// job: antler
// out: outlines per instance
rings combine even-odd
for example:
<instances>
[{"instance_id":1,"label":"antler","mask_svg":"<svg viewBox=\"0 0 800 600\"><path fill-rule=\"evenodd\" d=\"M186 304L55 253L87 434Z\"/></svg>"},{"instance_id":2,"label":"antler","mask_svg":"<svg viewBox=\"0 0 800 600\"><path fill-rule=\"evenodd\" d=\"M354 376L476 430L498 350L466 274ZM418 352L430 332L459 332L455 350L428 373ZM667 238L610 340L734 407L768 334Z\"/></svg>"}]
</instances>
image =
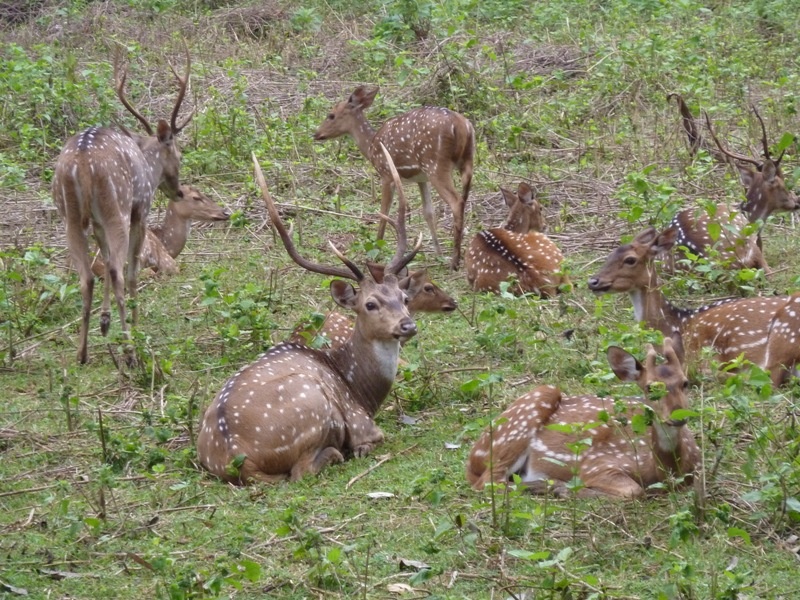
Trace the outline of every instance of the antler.
<instances>
[{"instance_id":1,"label":"antler","mask_svg":"<svg viewBox=\"0 0 800 600\"><path fill-rule=\"evenodd\" d=\"M761 167L761 162L751 157L731 152L725 149L715 134L709 117L706 111L703 112L708 129L716 145L722 153L732 159L752 164L759 168Z\"/></svg>"},{"instance_id":2,"label":"antler","mask_svg":"<svg viewBox=\"0 0 800 600\"><path fill-rule=\"evenodd\" d=\"M384 215L380 216L386 220L395 228L397 235L397 249L395 255L385 268L385 273L397 274L403 268L408 265L420 249L422 241L422 235L420 234L414 248L406 257L405 255L407 247L406 219L407 203L400 178L393 161L388 151L384 145L380 143L381 148L391 172L398 195L398 215L396 224L392 219Z\"/></svg>"},{"instance_id":3,"label":"antler","mask_svg":"<svg viewBox=\"0 0 800 600\"><path fill-rule=\"evenodd\" d=\"M677 93L670 93L667 97L667 101L675 98L679 108L682 118L682 123L690 145L690 153L694 156L701 144L701 138L696 126L695 121L689 109L682 96Z\"/></svg>"},{"instance_id":4,"label":"antler","mask_svg":"<svg viewBox=\"0 0 800 600\"><path fill-rule=\"evenodd\" d=\"M772 160L770 156L768 144L766 131L764 122L759 113L755 105L750 105L753 111L759 121L761 127L762 133L762 143L764 151L764 156L767 161ZM784 148L778 158L774 163L776 168L778 167L784 155L786 149Z\"/></svg>"},{"instance_id":5,"label":"antler","mask_svg":"<svg viewBox=\"0 0 800 600\"><path fill-rule=\"evenodd\" d=\"M126 109L140 122L148 134L153 135L153 130L148 120L137 111L129 102L126 98L124 92L124 88L127 76L127 68L124 68L120 77L119 73L120 51L118 46L116 49L114 61L114 70L115 86L118 98Z\"/></svg>"},{"instance_id":6,"label":"antler","mask_svg":"<svg viewBox=\"0 0 800 600\"><path fill-rule=\"evenodd\" d=\"M331 244L335 254L345 263L349 270L314 263L302 257L297 251L280 217L269 192L258 160L253 151L252 155L255 171L255 176L264 198L271 221L277 230L290 257L301 267L312 272L354 280L358 282L364 280L364 275L352 262L347 259Z\"/></svg>"},{"instance_id":7,"label":"antler","mask_svg":"<svg viewBox=\"0 0 800 600\"><path fill-rule=\"evenodd\" d=\"M176 124L176 119L185 95L189 80L191 67L191 57L185 39L184 40L184 47L186 55L186 59L187 63L185 76L182 78L178 75L171 63L168 63L173 74L178 81L179 85L179 92L171 117L170 124L173 134L177 135L182 129L186 127L193 117L194 113L194 109L179 127Z\"/></svg>"}]
</instances>

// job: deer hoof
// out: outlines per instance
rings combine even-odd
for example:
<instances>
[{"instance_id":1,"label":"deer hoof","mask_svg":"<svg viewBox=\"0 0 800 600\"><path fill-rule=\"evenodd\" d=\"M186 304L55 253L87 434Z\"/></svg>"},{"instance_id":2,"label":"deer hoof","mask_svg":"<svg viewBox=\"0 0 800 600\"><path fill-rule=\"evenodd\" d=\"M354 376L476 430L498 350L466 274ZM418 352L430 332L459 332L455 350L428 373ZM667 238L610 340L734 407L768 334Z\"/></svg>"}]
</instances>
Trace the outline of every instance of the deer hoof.
<instances>
[{"instance_id":1,"label":"deer hoof","mask_svg":"<svg viewBox=\"0 0 800 600\"><path fill-rule=\"evenodd\" d=\"M110 316L110 312L102 312L100 318L100 324L101 332L103 336L107 336L110 326L110 322L111 318Z\"/></svg>"}]
</instances>

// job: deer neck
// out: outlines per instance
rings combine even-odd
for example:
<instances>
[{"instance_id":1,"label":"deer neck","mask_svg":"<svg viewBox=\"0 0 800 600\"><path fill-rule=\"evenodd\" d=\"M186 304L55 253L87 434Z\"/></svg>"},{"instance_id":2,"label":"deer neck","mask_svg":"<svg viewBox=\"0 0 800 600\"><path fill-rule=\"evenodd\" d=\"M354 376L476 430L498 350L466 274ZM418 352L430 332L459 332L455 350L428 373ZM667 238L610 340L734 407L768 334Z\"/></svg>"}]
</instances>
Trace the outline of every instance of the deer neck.
<instances>
[{"instance_id":1,"label":"deer neck","mask_svg":"<svg viewBox=\"0 0 800 600\"><path fill-rule=\"evenodd\" d=\"M159 225L152 228L152 231L161 242L171 257L176 258L183 250L187 241L191 227L191 218L182 217L175 209L171 200L167 206L163 222Z\"/></svg>"},{"instance_id":2,"label":"deer neck","mask_svg":"<svg viewBox=\"0 0 800 600\"><path fill-rule=\"evenodd\" d=\"M383 155L380 147L373 146L376 131L370 124L363 113L359 113L355 121L355 125L352 130L351 134L355 141L360 151L373 165L377 165L381 163L383 159Z\"/></svg>"},{"instance_id":3,"label":"deer neck","mask_svg":"<svg viewBox=\"0 0 800 600\"><path fill-rule=\"evenodd\" d=\"M671 336L674 331L679 331L685 311L678 309L668 302L661 291L655 271L651 269L651 275L649 283L643 287L633 289L629 292L637 322L645 322L648 328L660 330L666 336Z\"/></svg>"},{"instance_id":4,"label":"deer neck","mask_svg":"<svg viewBox=\"0 0 800 600\"><path fill-rule=\"evenodd\" d=\"M150 183L154 192L159 187L163 173L163 154L165 151L161 143L156 139L149 137L139 138L139 147L145 159L147 169L146 178Z\"/></svg>"},{"instance_id":5,"label":"deer neck","mask_svg":"<svg viewBox=\"0 0 800 600\"><path fill-rule=\"evenodd\" d=\"M394 339L388 340L371 340L366 338L356 325L352 335L343 346L330 352L329 357L353 394L355 401L371 415L375 414L389 393L395 378L399 361L400 342Z\"/></svg>"},{"instance_id":6,"label":"deer neck","mask_svg":"<svg viewBox=\"0 0 800 600\"><path fill-rule=\"evenodd\" d=\"M651 425L651 445L656 468L668 473L679 474L685 474L693 469L691 462L691 449L687 447L684 426L672 426L657 420Z\"/></svg>"}]
</instances>

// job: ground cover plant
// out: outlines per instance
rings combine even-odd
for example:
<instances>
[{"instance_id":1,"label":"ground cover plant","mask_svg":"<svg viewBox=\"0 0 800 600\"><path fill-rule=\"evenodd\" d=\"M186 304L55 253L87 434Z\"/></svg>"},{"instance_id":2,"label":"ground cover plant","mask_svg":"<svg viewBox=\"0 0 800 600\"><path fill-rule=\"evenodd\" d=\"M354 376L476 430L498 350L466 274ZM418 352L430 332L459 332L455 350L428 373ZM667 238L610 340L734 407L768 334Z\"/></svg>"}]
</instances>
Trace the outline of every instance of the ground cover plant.
<instances>
[{"instance_id":1,"label":"ground cover plant","mask_svg":"<svg viewBox=\"0 0 800 600\"><path fill-rule=\"evenodd\" d=\"M538 384L557 384L568 393L633 394L638 389L616 382L605 360L605 347L616 344L639 356L659 335L636 326L628 297L592 296L585 284L612 249L649 225L663 228L680 208L740 203L743 191L735 175L704 152L692 159L670 91L683 94L695 115L705 108L729 146L745 152L761 138L750 104L765 118L774 155L785 149L784 170L791 188L798 178L797 43L800 15L789 0L678 2L611 0L548 1L400 0L273 2L213 0L35 0L0 3L0 384L0 596L47 598L796 598L800 477L797 384L774 390L767 374L746 365L721 378L707 354L692 369L690 424L704 457L696 485L637 502L533 496L513 486L474 492L465 480L465 458L482 431L510 402ZM465 237L502 222L506 209L498 189L526 181L535 188L575 289L550 300L469 292L464 272L448 270L449 235L440 259L427 238L418 261L460 305L455 314L415 317L421 332L404 347L397 385L376 418L387 439L371 456L349 461L298 482L236 488L198 470L194 445L202 412L231 373L289 335L295 325L333 308L326 279L297 269L272 233L251 169L254 151L299 247L319 262L331 261L327 240L359 259L389 260L393 241L377 242L378 177L350 140L315 143L311 136L332 105L362 83L382 87L367 116L373 124L422 104L446 106L467 116L476 128L477 153ZM146 116L168 114L175 95L167 64L182 65L184 39L193 58L192 82L185 102L197 112L181 136L182 178L232 210L231 222L193 229L176 276L143 278L138 296L140 323L132 335L140 366L125 368L116 321L107 340L91 330L89 365L75 362L81 303L77 277L67 262L64 233L49 192L55 158L67 137L92 124L137 125L117 102L112 83L112 57L118 48L129 61L128 96ZM788 293L800 288L792 219L775 214L764 228L764 254L774 273L725 269L711 258L663 281L668 298L693 307L720 296ZM409 186L410 234L426 231L417 191ZM440 231L450 231L450 215L437 199ZM166 199L160 197L151 212L156 222Z\"/></svg>"}]
</instances>

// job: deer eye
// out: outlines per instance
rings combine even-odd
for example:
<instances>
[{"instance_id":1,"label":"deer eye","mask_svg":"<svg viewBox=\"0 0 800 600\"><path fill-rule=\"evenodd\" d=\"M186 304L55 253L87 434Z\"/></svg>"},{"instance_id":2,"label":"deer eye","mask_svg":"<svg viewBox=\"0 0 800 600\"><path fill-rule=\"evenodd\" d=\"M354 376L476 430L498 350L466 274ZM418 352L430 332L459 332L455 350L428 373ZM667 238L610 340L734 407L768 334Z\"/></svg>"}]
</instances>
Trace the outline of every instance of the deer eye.
<instances>
[{"instance_id":1,"label":"deer eye","mask_svg":"<svg viewBox=\"0 0 800 600\"><path fill-rule=\"evenodd\" d=\"M372 301L368 301L365 305L366 310L371 311L373 311L377 309L377 305L376 303Z\"/></svg>"},{"instance_id":2,"label":"deer eye","mask_svg":"<svg viewBox=\"0 0 800 600\"><path fill-rule=\"evenodd\" d=\"M427 285L424 287L424 291L427 293L433 293L434 291L434 289L432 285Z\"/></svg>"},{"instance_id":3,"label":"deer eye","mask_svg":"<svg viewBox=\"0 0 800 600\"><path fill-rule=\"evenodd\" d=\"M690 382L688 380L684 380L683 385L684 386L682 386L684 390L688 390L690 386Z\"/></svg>"},{"instance_id":4,"label":"deer eye","mask_svg":"<svg viewBox=\"0 0 800 600\"><path fill-rule=\"evenodd\" d=\"M328 116L328 120L333 120L335 119L335 115L332 113L331 112Z\"/></svg>"},{"instance_id":5,"label":"deer eye","mask_svg":"<svg viewBox=\"0 0 800 600\"><path fill-rule=\"evenodd\" d=\"M625 265L635 265L637 261L636 257L631 256L624 258L624 261L623 261Z\"/></svg>"}]
</instances>

